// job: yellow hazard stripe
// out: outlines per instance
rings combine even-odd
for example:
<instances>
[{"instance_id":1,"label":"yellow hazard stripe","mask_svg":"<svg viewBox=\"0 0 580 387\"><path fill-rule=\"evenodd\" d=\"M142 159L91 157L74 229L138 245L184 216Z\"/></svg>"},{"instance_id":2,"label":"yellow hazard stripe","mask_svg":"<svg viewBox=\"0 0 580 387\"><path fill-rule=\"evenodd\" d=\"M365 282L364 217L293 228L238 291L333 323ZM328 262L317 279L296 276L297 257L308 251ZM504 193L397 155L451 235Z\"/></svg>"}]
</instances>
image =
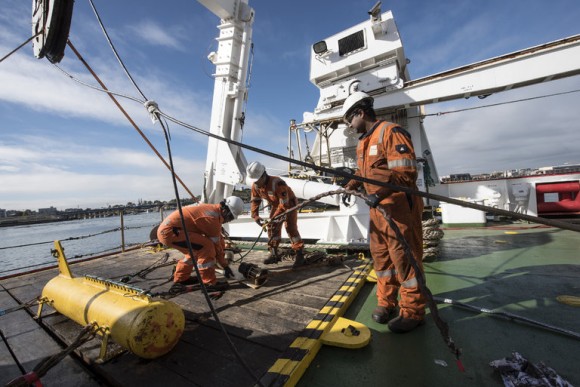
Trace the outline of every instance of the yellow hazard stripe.
<instances>
[{"instance_id":1,"label":"yellow hazard stripe","mask_svg":"<svg viewBox=\"0 0 580 387\"><path fill-rule=\"evenodd\" d=\"M316 355L322 345L320 338L345 312L365 283L368 274L372 267L372 261L366 258L361 260L361 264L355 268L352 274L326 303L311 322L310 321L300 334L280 356L259 381L263 386L295 386Z\"/></svg>"}]
</instances>

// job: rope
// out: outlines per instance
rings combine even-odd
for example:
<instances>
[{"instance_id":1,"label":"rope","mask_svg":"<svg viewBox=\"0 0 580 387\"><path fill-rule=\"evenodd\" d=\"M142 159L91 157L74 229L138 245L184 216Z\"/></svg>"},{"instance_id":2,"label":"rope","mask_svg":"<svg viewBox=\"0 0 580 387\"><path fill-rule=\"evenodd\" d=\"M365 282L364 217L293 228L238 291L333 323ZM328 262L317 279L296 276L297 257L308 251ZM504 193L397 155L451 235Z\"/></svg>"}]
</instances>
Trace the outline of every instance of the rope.
<instances>
[{"instance_id":1,"label":"rope","mask_svg":"<svg viewBox=\"0 0 580 387\"><path fill-rule=\"evenodd\" d=\"M118 54L103 24L96 8L92 0L88 0L91 6L99 24L104 34L107 41L117 60L125 72L127 76L131 82L145 100L147 99L132 77L122 60Z\"/></svg>"},{"instance_id":2,"label":"rope","mask_svg":"<svg viewBox=\"0 0 580 387\"><path fill-rule=\"evenodd\" d=\"M73 351L90 340L96 335L92 324L84 327L76 338L67 348L56 354L45 358L36 365L32 371L7 383L4 387L28 387L31 383L41 387L40 378L46 374L50 369L56 365Z\"/></svg>"},{"instance_id":3,"label":"rope","mask_svg":"<svg viewBox=\"0 0 580 387\"><path fill-rule=\"evenodd\" d=\"M16 248L33 246L37 245L46 244L50 244L54 243L53 239L52 241L48 241L32 243L2 247L0 247L0 250ZM84 236L76 237L70 237L66 239L60 240L63 241L68 241L87 238L88 237L90 237L120 230L120 228L116 228L118 229L108 230L98 234Z\"/></svg>"},{"instance_id":4,"label":"rope","mask_svg":"<svg viewBox=\"0 0 580 387\"><path fill-rule=\"evenodd\" d=\"M213 138L278 159L322 172L388 188L396 191L436 200L474 209L493 213L527 221L544 224L563 229L580 232L580 226L556 220L542 218L481 205L416 190L387 183L364 178L335 169L320 166L280 155L247 145L238 142L200 129L176 119L155 108L153 113L157 116L162 116L166 119L184 127ZM67 43L80 60L87 68L126 117L163 162L169 168L167 163L116 100L81 56L69 40ZM146 101L147 99L138 87L120 58L111 41L92 1L90 0L91 6L106 37L117 59L136 88L141 94ZM194 200L195 196L189 190L178 176L177 178ZM575 90L564 93L553 94L548 96L558 95L580 91ZM144 103L152 115L148 104L154 101L148 101ZM547 97L546 96L529 98L524 100Z\"/></svg>"},{"instance_id":5,"label":"rope","mask_svg":"<svg viewBox=\"0 0 580 387\"><path fill-rule=\"evenodd\" d=\"M375 185L381 187L385 187L397 192L404 192L409 194L465 207L527 221L537 223L543 224L571 231L580 232L580 225L565 222L553 219L548 219L482 205L439 195L389 183L366 178L348 173L342 170L320 166L284 156L226 138L206 131L172 117L159 110L159 114L168 120L196 132L242 148L280 160L310 168L332 175L336 175L361 182Z\"/></svg>"},{"instance_id":6,"label":"rope","mask_svg":"<svg viewBox=\"0 0 580 387\"><path fill-rule=\"evenodd\" d=\"M138 276L145 280L147 275L157 269L175 264L178 261L174 260L167 262L169 258L169 253L165 253L165 255L161 258L149 266L135 273L126 275L120 276L120 281L124 283L128 283L132 279Z\"/></svg>"},{"instance_id":7,"label":"rope","mask_svg":"<svg viewBox=\"0 0 580 387\"><path fill-rule=\"evenodd\" d=\"M443 238L444 234L443 230L439 229L439 221L434 218L422 221L423 235L423 262L431 262L440 256L439 241Z\"/></svg>"},{"instance_id":8,"label":"rope","mask_svg":"<svg viewBox=\"0 0 580 387\"><path fill-rule=\"evenodd\" d=\"M10 52L1 59L0 58L0 63L2 62L28 43L39 35L43 33L43 31L39 31L38 33L32 36L16 48Z\"/></svg>"},{"instance_id":9,"label":"rope","mask_svg":"<svg viewBox=\"0 0 580 387\"><path fill-rule=\"evenodd\" d=\"M210 294L202 280L200 282L201 289L207 304L210 309L211 313L222 332L232 352L240 364L248 374L250 376L255 380L257 385L262 386L260 379L256 377L253 372L237 349L225 327L222 323L216 310L212 302L212 299L220 298L215 293ZM177 207L180 217L182 229L186 230L185 218L182 210L181 201L177 185L177 177L175 173L168 130L163 121L159 119L159 122L163 130L167 150L168 154L169 164ZM190 256L195 256L191 244L188 233L186 231L184 234L188 250ZM193 267L198 278L202 278L196 260L193 260ZM156 114L160 117L160 113L156 112Z\"/></svg>"},{"instance_id":10,"label":"rope","mask_svg":"<svg viewBox=\"0 0 580 387\"><path fill-rule=\"evenodd\" d=\"M38 296L30 301L14 307L5 309L0 309L0 316L1 316L17 311L21 309L28 308L38 304L39 303L38 298Z\"/></svg>"},{"instance_id":11,"label":"rope","mask_svg":"<svg viewBox=\"0 0 580 387\"><path fill-rule=\"evenodd\" d=\"M504 312L492 310L464 303L446 298L434 297L436 302L448 304L469 310L489 314L493 316L502 317L511 320L520 321L536 327L538 327L549 330L569 336L578 340L580 340L580 333L557 327L531 319L513 314L508 312Z\"/></svg>"},{"instance_id":12,"label":"rope","mask_svg":"<svg viewBox=\"0 0 580 387\"><path fill-rule=\"evenodd\" d=\"M129 99L141 104L145 104L145 101L141 100L137 98L116 92L115 92L83 82L66 71L56 64L52 65L59 70L72 80L82 85L98 91L124 98Z\"/></svg>"},{"instance_id":13,"label":"rope","mask_svg":"<svg viewBox=\"0 0 580 387\"><path fill-rule=\"evenodd\" d=\"M184 219L176 183L177 176L174 169L169 138L168 130L159 118L161 117L204 134L210 137L247 149L279 159L331 174L350 178L359 181L393 189L393 190L476 209L500 214L534 222L553 225L565 229L580 232L580 227L557 221L543 219L523 214L519 214L453 199L387 183L364 178L333 169L318 166L272 153L258 148L249 146L227 138L204 131L167 116L147 101L146 106L150 114L155 116L159 120L164 132L168 152L169 164L159 155L171 172L177 202L183 228L185 229ZM431 292L426 286L424 277L411 253L408 245L394 222L380 205L377 209L383 214L401 241L410 264L415 270L420 289L426 299L432 315L448 347L455 355L459 364L460 352L449 335L447 324L439 317L436 304L433 300ZM203 284L201 288L214 317L222 329L235 355L249 374L255 377L238 352L222 324ZM89 0L106 37L115 55L131 81L143 97L147 100L130 75L127 69L119 57L100 19L92 0ZM346 193L365 198L363 194L342 189L333 193ZM124 111L114 97L110 93L109 96L124 113ZM191 244L186 232L186 241L192 256ZM199 278L199 269L194 260L194 268ZM81 60L80 56L69 41L69 45ZM136 129L140 132L129 116L125 113Z\"/></svg>"},{"instance_id":14,"label":"rope","mask_svg":"<svg viewBox=\"0 0 580 387\"><path fill-rule=\"evenodd\" d=\"M409 246L400 231L398 227L391 217L380 204L376 208L385 218L395 233L398 239L403 245L404 252L409 264L413 267L417 281L418 281L420 292L424 296L432 317L445 343L449 349L454 354L459 369L463 372L463 366L460 360L461 351L455 344L449 333L449 326L439 315L437 305L429 288L427 287L424 275L411 251ZM355 193L360 197L365 198L363 194Z\"/></svg>"},{"instance_id":15,"label":"rope","mask_svg":"<svg viewBox=\"0 0 580 387\"><path fill-rule=\"evenodd\" d=\"M430 116L440 116L455 113L486 108L498 106L527 101L563 95L580 92L580 88L576 90L574 90L563 92L550 94L539 96L526 98L515 100L498 103L479 106L448 111L439 112L435 113L428 114L408 117L409 118L422 118Z\"/></svg>"},{"instance_id":16,"label":"rope","mask_svg":"<svg viewBox=\"0 0 580 387\"><path fill-rule=\"evenodd\" d=\"M79 236L77 237L70 237L65 239L61 239L61 242L68 241L85 239L87 238L105 234L113 232L120 231L121 229L125 230L142 228L147 227L152 227L150 226L136 226L134 227L125 227L123 228L119 227L112 229L106 230L98 233ZM50 244L54 243L53 239L52 241L39 242L35 243L31 243L19 245L0 247L0 250L15 248L25 247L43 244Z\"/></svg>"},{"instance_id":17,"label":"rope","mask_svg":"<svg viewBox=\"0 0 580 387\"><path fill-rule=\"evenodd\" d=\"M459 369L463 371L463 366L459 358L461 354L461 350L456 346L452 338L450 337L448 324L439 316L437 305L429 288L427 287L424 275L412 253L408 244L396 224L382 206L378 205L376 208L385 218L395 233L402 246L409 265L414 269L419 288L421 293L424 297L433 319L446 345L456 358ZM270 222L279 222L284 218L287 213L291 212L303 207L311 202L316 201L325 196L341 194L350 194L361 198L366 201L367 196L357 191L340 188L340 189L329 191L315 196L285 211L271 219Z\"/></svg>"},{"instance_id":18,"label":"rope","mask_svg":"<svg viewBox=\"0 0 580 387\"><path fill-rule=\"evenodd\" d=\"M162 117L183 127L212 138L277 159L285 161L332 175L337 175L342 177L391 189L398 192L403 192L422 197L487 212L493 213L531 222L543 224L567 230L580 232L580 226L565 222L552 219L547 219L497 208L490 207L417 190L393 184L365 178L345 172L339 169L330 168L321 166L284 156L226 138L201 129L186 123L168 115L162 111L155 108L154 112L157 116ZM96 79L107 92L109 96L135 128L163 162L167 168L171 170L168 164L121 106L86 62L80 55L69 40L68 45ZM176 174L176 177L195 201L195 194L194 196ZM149 112L149 103L154 101L148 101L145 104Z\"/></svg>"},{"instance_id":19,"label":"rope","mask_svg":"<svg viewBox=\"0 0 580 387\"><path fill-rule=\"evenodd\" d=\"M159 158L169 170L173 172L169 165L155 147L128 114L113 95L109 93L107 88L97 75L88 64L76 49L70 40L66 42L68 45L78 58L101 86L107 93L113 102L141 136L149 146L156 154ZM194 201L197 201L195 196L189 189L177 174L175 174L176 178L182 186L189 194Z\"/></svg>"}]
</instances>

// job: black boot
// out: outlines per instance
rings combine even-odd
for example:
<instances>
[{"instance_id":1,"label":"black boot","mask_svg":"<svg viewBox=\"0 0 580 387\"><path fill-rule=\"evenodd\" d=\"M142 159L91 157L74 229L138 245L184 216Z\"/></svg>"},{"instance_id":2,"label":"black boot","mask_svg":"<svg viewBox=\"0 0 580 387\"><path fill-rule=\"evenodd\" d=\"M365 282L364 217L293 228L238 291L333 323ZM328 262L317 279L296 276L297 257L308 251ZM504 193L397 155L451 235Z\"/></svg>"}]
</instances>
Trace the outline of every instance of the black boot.
<instances>
[{"instance_id":1,"label":"black boot","mask_svg":"<svg viewBox=\"0 0 580 387\"><path fill-rule=\"evenodd\" d=\"M395 308L389 308L381 306L377 306L373 311L372 313L372 317L373 321L374 321L381 324L385 324L394 317L396 311Z\"/></svg>"},{"instance_id":2,"label":"black boot","mask_svg":"<svg viewBox=\"0 0 580 387\"><path fill-rule=\"evenodd\" d=\"M271 248L270 251L270 255L262 262L265 264L272 264L276 263L280 261L280 257L279 259L277 248Z\"/></svg>"},{"instance_id":3,"label":"black boot","mask_svg":"<svg viewBox=\"0 0 580 387\"><path fill-rule=\"evenodd\" d=\"M306 265L306 262L303 254L303 250L301 249L296 251L296 256L295 261L292 267L295 268L305 265Z\"/></svg>"},{"instance_id":4,"label":"black boot","mask_svg":"<svg viewBox=\"0 0 580 387\"><path fill-rule=\"evenodd\" d=\"M391 331L395 333L406 333L412 330L425 323L424 319L419 320L406 318L399 316L388 322L388 326Z\"/></svg>"}]
</instances>

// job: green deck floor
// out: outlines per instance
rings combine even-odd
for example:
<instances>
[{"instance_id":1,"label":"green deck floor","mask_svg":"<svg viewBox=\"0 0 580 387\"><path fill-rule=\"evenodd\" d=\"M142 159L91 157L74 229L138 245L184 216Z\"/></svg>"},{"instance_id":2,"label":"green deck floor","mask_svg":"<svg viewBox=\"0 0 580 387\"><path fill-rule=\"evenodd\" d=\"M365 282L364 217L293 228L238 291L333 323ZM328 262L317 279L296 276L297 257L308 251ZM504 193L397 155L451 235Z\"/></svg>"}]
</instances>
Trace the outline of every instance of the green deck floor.
<instances>
[{"instance_id":1,"label":"green deck floor","mask_svg":"<svg viewBox=\"0 0 580 387\"><path fill-rule=\"evenodd\" d=\"M499 376L489 365L491 361L507 357L516 351L534 363L542 361L573 385L580 385L580 341L572 337L513 321L448 305L439 305L440 316L448 323L451 337L463 352L461 359L466 372L459 372L453 355L447 348L432 318L428 315L426 324L410 333L401 335L391 333L386 326L373 322L369 316L376 305L375 284L367 283L345 316L368 326L372 332L371 344L361 349L353 350L329 347L323 347L300 380L298 386L496 386L503 385ZM447 298L483 308L506 312L575 332L580 333L580 308L560 303L555 297L562 295L580 296L580 233L524 224L505 227L494 227L463 229L445 229L445 237L440 241L441 257L435 262L425 264L428 286L436 297Z\"/></svg>"}]
</instances>

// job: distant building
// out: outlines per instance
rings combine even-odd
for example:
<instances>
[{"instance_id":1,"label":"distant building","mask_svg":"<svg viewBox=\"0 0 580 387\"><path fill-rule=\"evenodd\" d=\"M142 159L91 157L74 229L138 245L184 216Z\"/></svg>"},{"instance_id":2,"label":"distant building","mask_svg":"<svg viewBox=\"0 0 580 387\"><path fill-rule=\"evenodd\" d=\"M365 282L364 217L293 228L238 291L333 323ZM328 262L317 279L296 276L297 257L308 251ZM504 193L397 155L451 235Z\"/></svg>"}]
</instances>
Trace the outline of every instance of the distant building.
<instances>
[{"instance_id":1,"label":"distant building","mask_svg":"<svg viewBox=\"0 0 580 387\"><path fill-rule=\"evenodd\" d=\"M57 210L56 208L51 206L52 207L46 208L39 208L38 210L38 214L41 215L55 215L57 214Z\"/></svg>"},{"instance_id":2,"label":"distant building","mask_svg":"<svg viewBox=\"0 0 580 387\"><path fill-rule=\"evenodd\" d=\"M468 173L461 173L459 174L451 174L450 176L450 180L453 181L468 181L472 179L471 175Z\"/></svg>"},{"instance_id":3,"label":"distant building","mask_svg":"<svg viewBox=\"0 0 580 387\"><path fill-rule=\"evenodd\" d=\"M4 209L0 209L0 218L4 218L8 215L6 215L6 210Z\"/></svg>"}]
</instances>

